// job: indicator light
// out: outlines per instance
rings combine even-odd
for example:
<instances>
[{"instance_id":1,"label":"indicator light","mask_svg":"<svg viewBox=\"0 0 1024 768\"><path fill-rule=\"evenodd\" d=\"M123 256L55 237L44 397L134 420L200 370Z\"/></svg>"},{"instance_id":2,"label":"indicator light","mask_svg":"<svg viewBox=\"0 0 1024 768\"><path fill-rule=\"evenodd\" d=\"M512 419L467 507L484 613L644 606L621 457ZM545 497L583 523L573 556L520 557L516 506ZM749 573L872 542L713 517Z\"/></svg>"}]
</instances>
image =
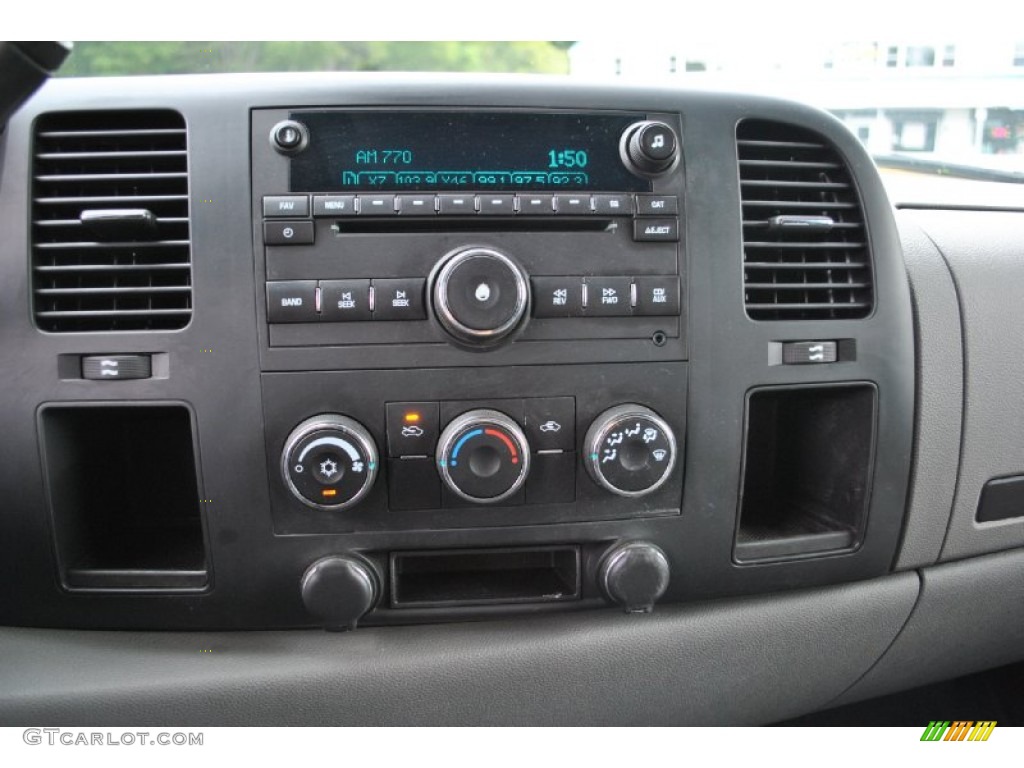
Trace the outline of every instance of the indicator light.
<instances>
[{"instance_id":1,"label":"indicator light","mask_svg":"<svg viewBox=\"0 0 1024 768\"><path fill-rule=\"evenodd\" d=\"M421 419L421 414L417 412L409 412L404 414L404 419L405 423L413 424L418 423Z\"/></svg>"},{"instance_id":2,"label":"indicator light","mask_svg":"<svg viewBox=\"0 0 1024 768\"><path fill-rule=\"evenodd\" d=\"M321 494L325 497L333 497L337 495L337 489L323 489Z\"/></svg>"}]
</instances>

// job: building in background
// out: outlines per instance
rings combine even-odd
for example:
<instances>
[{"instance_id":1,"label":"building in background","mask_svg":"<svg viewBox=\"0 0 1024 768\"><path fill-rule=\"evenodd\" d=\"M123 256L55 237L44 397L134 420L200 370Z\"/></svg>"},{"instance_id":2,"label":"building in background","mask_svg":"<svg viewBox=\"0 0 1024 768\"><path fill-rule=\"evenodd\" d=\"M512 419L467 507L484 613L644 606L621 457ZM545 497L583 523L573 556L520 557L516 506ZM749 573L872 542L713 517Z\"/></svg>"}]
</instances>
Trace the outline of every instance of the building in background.
<instances>
[{"instance_id":1,"label":"building in background","mask_svg":"<svg viewBox=\"0 0 1024 768\"><path fill-rule=\"evenodd\" d=\"M694 40L675 43L580 41L569 50L571 73L606 81L614 79L642 80L758 92L805 101L832 111L850 127L873 154L910 153L940 157L946 161L979 164L979 156L996 167L1024 169L1024 42L982 40L958 42L944 40L860 42L841 44L751 46L749 40L739 43Z\"/></svg>"}]
</instances>

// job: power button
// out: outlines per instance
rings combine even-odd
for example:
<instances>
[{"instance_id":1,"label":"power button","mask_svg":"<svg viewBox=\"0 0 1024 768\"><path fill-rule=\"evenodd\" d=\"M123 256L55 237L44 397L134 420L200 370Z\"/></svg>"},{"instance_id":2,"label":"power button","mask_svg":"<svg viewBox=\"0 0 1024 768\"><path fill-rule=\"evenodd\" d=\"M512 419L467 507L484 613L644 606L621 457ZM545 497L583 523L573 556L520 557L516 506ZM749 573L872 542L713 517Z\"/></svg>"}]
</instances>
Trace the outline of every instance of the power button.
<instances>
[{"instance_id":1,"label":"power button","mask_svg":"<svg viewBox=\"0 0 1024 768\"><path fill-rule=\"evenodd\" d=\"M304 125L294 120L285 120L278 123L270 130L270 142L274 149L282 154L295 154L302 151L308 144L308 131Z\"/></svg>"}]
</instances>

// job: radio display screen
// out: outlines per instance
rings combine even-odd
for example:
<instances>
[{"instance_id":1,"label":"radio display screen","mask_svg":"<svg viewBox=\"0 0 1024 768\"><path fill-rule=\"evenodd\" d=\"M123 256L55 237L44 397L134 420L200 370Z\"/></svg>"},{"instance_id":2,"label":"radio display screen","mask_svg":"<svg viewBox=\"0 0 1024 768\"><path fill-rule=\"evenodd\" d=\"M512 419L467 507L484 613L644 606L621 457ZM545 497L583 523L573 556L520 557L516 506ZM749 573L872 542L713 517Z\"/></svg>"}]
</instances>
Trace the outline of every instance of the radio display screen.
<instances>
[{"instance_id":1,"label":"radio display screen","mask_svg":"<svg viewBox=\"0 0 1024 768\"><path fill-rule=\"evenodd\" d=\"M580 190L637 192L650 191L651 183L630 173L622 163L619 149L620 137L629 125L646 117L642 114L592 113L355 111L312 111L291 113L291 118L305 124L309 133L309 146L291 159L291 192L335 191L398 191L421 192L473 190L512 191L573 191Z\"/></svg>"}]
</instances>

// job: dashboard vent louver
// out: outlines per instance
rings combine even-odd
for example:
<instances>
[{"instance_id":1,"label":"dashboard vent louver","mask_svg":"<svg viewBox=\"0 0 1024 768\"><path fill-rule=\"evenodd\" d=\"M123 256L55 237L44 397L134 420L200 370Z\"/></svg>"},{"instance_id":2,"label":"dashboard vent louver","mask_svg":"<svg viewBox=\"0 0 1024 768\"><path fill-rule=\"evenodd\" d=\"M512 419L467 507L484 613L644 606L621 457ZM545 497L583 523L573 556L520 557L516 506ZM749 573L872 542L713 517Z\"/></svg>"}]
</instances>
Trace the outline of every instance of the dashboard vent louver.
<instances>
[{"instance_id":1,"label":"dashboard vent louver","mask_svg":"<svg viewBox=\"0 0 1024 768\"><path fill-rule=\"evenodd\" d=\"M34 313L38 327L51 332L170 330L186 327L192 312L187 135L183 116L171 110L49 113L38 118L34 128L32 250Z\"/></svg>"},{"instance_id":2,"label":"dashboard vent louver","mask_svg":"<svg viewBox=\"0 0 1024 768\"><path fill-rule=\"evenodd\" d=\"M738 125L737 140L743 223L745 307L750 318L758 320L852 319L867 317L873 306L872 266L862 208L850 172L834 147L819 134L790 125L760 120L745 120Z\"/></svg>"}]
</instances>

